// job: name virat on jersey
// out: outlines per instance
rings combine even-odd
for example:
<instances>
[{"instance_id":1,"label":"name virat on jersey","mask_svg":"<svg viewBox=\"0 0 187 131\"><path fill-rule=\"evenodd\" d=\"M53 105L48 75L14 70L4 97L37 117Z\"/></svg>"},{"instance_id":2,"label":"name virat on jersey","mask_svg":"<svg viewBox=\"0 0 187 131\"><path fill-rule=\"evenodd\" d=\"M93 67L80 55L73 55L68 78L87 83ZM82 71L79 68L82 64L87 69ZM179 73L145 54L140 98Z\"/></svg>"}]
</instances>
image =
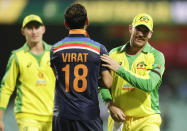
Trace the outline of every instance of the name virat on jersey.
<instances>
[{"instance_id":1,"label":"name virat on jersey","mask_svg":"<svg viewBox=\"0 0 187 131\"><path fill-rule=\"evenodd\" d=\"M87 59L88 53L62 53L62 58L63 62L87 62Z\"/></svg>"}]
</instances>

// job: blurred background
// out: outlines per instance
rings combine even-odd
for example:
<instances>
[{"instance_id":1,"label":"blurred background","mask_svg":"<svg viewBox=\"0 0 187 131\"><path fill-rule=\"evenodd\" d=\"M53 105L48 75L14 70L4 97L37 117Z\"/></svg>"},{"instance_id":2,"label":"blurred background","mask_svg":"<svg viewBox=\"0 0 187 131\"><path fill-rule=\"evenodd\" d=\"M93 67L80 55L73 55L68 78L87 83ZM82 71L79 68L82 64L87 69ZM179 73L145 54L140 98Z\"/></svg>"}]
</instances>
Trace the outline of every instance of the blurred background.
<instances>
[{"instance_id":1,"label":"blurred background","mask_svg":"<svg viewBox=\"0 0 187 131\"><path fill-rule=\"evenodd\" d=\"M160 105L163 121L161 127L161 131L183 131L187 130L186 117L187 119L187 43L187 1L161 0L104 0L79 0L78 2L82 3L87 9L90 24L87 29L91 38L105 45L109 51L115 47L126 43L129 39L128 25L132 22L133 18L137 13L141 13L143 12L148 13L153 17L154 23L154 33L150 42L152 46L164 53L166 61L166 69L163 78L163 82L160 88ZM64 9L76 0L0 0L0 36L1 40L0 55L0 80L2 80L11 51L20 47L25 43L25 39L21 34L21 26L24 16L31 14L36 14L41 16L46 26L46 32L43 39L48 43L53 44L65 37L68 33L63 24L64 22ZM13 94L9 103L9 105L5 113L4 121L5 125L5 131L18 131L13 112L13 107L15 94ZM99 98L100 102L101 114L104 124L104 131L107 131L107 122L108 112L100 97Z\"/></svg>"}]
</instances>

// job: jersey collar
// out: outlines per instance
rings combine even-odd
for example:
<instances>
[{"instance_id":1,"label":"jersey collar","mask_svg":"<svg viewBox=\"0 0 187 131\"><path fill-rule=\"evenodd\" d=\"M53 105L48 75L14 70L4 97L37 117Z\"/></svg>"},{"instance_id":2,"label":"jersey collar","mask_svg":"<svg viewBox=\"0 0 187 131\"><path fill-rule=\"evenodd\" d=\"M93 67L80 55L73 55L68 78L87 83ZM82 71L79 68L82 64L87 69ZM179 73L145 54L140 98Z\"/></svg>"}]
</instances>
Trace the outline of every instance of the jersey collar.
<instances>
[{"instance_id":1,"label":"jersey collar","mask_svg":"<svg viewBox=\"0 0 187 131\"><path fill-rule=\"evenodd\" d=\"M78 36L84 36L89 37L89 36L86 30L84 29L71 29L69 32L69 36L72 37L78 37L76 36L80 37Z\"/></svg>"},{"instance_id":2,"label":"jersey collar","mask_svg":"<svg viewBox=\"0 0 187 131\"><path fill-rule=\"evenodd\" d=\"M51 47L52 46L50 46L44 41L42 41L43 45L44 45L44 49L45 51L49 51ZM26 42L23 47L25 52L31 51L30 50L30 49L27 42Z\"/></svg>"},{"instance_id":3,"label":"jersey collar","mask_svg":"<svg viewBox=\"0 0 187 131\"><path fill-rule=\"evenodd\" d=\"M151 51L152 48L150 44L147 42L142 51L146 53ZM126 51L125 50L127 47L128 44L129 46L130 42L129 41L121 47L120 52Z\"/></svg>"}]
</instances>

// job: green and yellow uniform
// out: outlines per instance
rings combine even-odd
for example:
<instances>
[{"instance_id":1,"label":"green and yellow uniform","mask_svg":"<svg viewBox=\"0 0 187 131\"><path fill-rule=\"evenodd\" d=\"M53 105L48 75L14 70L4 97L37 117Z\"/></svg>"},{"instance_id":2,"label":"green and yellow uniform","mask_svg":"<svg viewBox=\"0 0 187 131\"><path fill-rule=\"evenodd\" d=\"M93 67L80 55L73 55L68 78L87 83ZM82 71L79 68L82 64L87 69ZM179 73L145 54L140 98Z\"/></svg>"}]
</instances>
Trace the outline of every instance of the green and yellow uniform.
<instances>
[{"instance_id":1,"label":"green and yellow uniform","mask_svg":"<svg viewBox=\"0 0 187 131\"><path fill-rule=\"evenodd\" d=\"M44 52L40 55L35 55L30 52L30 48L26 42L22 47L17 50L12 51L12 53L10 57L7 65L6 72L2 80L0 87L0 108L1 110L5 110L9 101L9 99L15 88L16 86L16 90L15 109L14 107L15 115L17 120L21 118L27 118L44 122L52 122L53 108L54 89L55 85L55 77L51 68L50 67L50 52L51 46L46 43L43 41L44 48Z\"/></svg>"},{"instance_id":2,"label":"green and yellow uniform","mask_svg":"<svg viewBox=\"0 0 187 131\"><path fill-rule=\"evenodd\" d=\"M112 72L113 80L113 84L110 91L112 98L113 103L121 109L122 109L126 116L127 120L132 118L133 120L156 114L160 114L159 103L159 99L158 90L161 84L162 78L163 73L165 68L165 59L162 53L155 49L147 42L142 51L136 55L131 56L126 53L126 46L131 43L127 42L124 46L122 46L115 48L110 51L110 57L117 61L121 65L117 72ZM104 100L110 99L109 92L109 90L105 89L101 89L101 94ZM113 125L113 121L110 116L108 121L109 127L110 131ZM161 121L157 123L160 124L162 119L157 118ZM160 115L157 116L160 117Z\"/></svg>"}]
</instances>

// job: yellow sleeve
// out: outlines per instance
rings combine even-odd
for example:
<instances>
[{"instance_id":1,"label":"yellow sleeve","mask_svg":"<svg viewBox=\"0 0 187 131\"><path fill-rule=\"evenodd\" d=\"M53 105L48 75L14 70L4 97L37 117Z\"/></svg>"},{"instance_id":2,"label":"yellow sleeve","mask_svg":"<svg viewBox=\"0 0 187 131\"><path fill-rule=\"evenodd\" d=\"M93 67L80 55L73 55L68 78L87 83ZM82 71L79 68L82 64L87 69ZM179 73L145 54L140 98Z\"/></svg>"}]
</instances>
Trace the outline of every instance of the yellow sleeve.
<instances>
[{"instance_id":1,"label":"yellow sleeve","mask_svg":"<svg viewBox=\"0 0 187 131\"><path fill-rule=\"evenodd\" d=\"M8 104L10 96L11 96L15 88L18 74L19 72L18 63L17 65L15 54L12 54L10 58L9 59L6 69L5 75L4 75L0 85L0 110L5 110Z\"/></svg>"}]
</instances>

